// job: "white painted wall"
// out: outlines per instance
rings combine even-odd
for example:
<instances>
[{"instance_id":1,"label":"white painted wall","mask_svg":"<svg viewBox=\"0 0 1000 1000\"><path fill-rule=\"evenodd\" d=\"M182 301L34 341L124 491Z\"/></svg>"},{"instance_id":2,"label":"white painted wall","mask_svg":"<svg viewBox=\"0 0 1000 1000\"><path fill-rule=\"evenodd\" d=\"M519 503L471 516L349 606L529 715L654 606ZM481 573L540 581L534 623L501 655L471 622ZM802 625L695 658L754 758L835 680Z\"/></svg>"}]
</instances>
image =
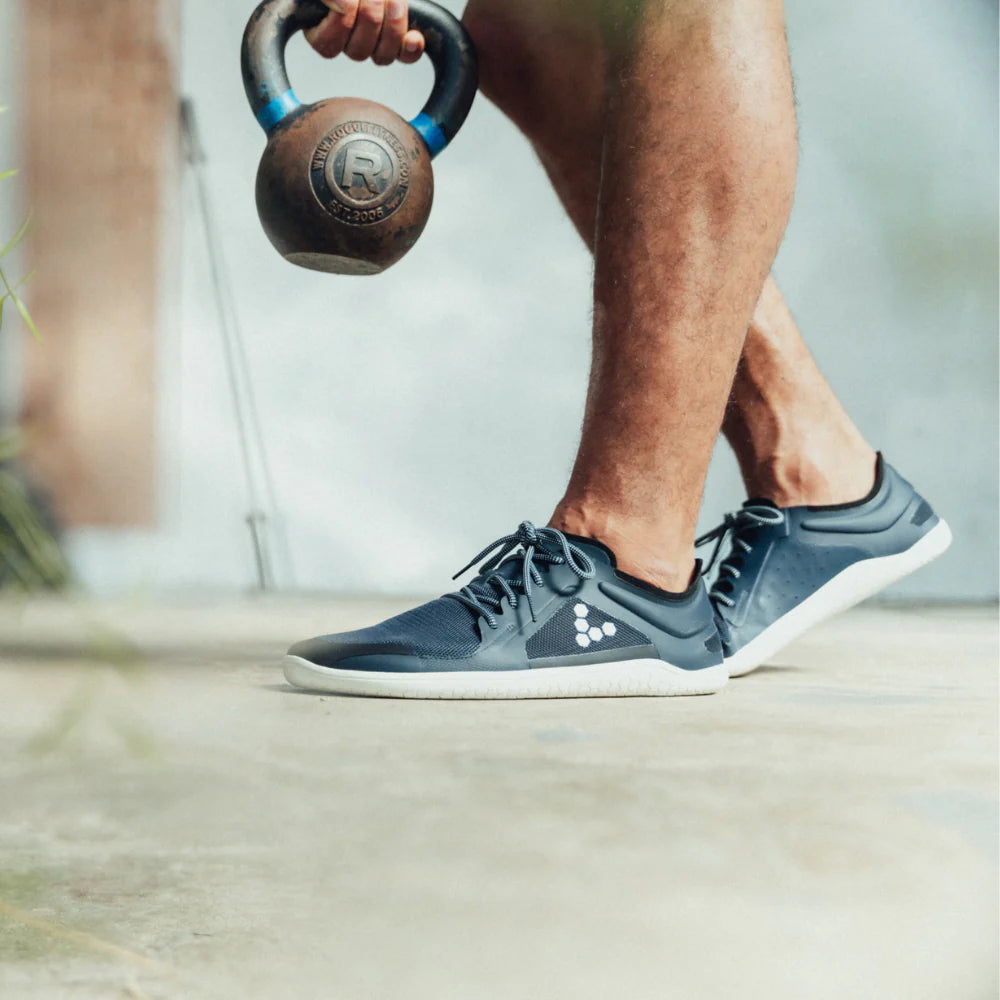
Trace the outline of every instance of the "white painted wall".
<instances>
[{"instance_id":1,"label":"white painted wall","mask_svg":"<svg viewBox=\"0 0 1000 1000\"><path fill-rule=\"evenodd\" d=\"M278 565L283 584L343 591L440 591L467 557L525 517L544 521L559 496L572 461L581 416L589 349L589 259L562 214L529 148L498 112L481 99L457 142L437 162L437 199L429 227L410 257L378 279L337 278L295 269L275 255L260 230L253 210L253 179L263 138L246 108L238 72L238 44L249 9L245 0L185 2L184 87L196 99L209 152L209 182L237 295L292 557ZM941 562L895 588L895 597L977 598L997 595L997 177L996 10L986 0L814 0L789 6L789 27L801 114L802 156L797 204L776 270L812 348L866 434L953 524L957 543ZM185 225L180 330L163 344L163 523L155 535L87 532L76 535L72 549L84 575L96 587L248 586L253 579L242 480L200 225L190 182L180 206ZM297 41L289 65L297 92L306 100L342 93L374 97L411 116L429 88L430 66L381 70L341 60L325 64ZM705 497L706 526L743 499L733 460L720 445Z\"/></svg>"}]
</instances>

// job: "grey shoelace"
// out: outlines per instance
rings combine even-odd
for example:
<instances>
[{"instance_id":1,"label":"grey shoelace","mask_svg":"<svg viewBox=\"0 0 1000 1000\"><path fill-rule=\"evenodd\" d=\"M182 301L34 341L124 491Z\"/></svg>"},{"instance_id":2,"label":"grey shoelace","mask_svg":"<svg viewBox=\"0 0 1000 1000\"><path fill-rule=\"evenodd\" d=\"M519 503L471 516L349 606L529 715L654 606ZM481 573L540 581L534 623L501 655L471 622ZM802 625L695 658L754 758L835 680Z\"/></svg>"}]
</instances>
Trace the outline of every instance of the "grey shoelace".
<instances>
[{"instance_id":1,"label":"grey shoelace","mask_svg":"<svg viewBox=\"0 0 1000 1000\"><path fill-rule=\"evenodd\" d=\"M535 563L566 565L581 579L591 579L596 572L593 563L583 550L569 542L563 533L551 527L536 528L530 521L523 521L516 532L498 539L486 547L452 578L456 579L484 557L491 556L479 568L479 577L460 590L445 596L459 601L484 618L491 629L498 628L496 613L500 611L503 598L507 598L511 608L517 608L520 592L525 594L532 620L536 620L532 596L532 584L543 586L543 579ZM512 581L498 571L509 559L521 559L521 579ZM522 550L512 555L519 546Z\"/></svg>"},{"instance_id":2,"label":"grey shoelace","mask_svg":"<svg viewBox=\"0 0 1000 1000\"><path fill-rule=\"evenodd\" d=\"M765 505L750 504L733 513L727 513L721 523L710 531L696 539L695 546L699 547L712 541L717 542L701 574L706 576L711 570L727 537L732 539L732 550L720 564L716 581L708 593L712 602L732 608L735 603L727 591L731 590L733 582L740 578L743 558L753 550L752 536L761 526L782 524L784 520L784 513L779 509Z\"/></svg>"}]
</instances>

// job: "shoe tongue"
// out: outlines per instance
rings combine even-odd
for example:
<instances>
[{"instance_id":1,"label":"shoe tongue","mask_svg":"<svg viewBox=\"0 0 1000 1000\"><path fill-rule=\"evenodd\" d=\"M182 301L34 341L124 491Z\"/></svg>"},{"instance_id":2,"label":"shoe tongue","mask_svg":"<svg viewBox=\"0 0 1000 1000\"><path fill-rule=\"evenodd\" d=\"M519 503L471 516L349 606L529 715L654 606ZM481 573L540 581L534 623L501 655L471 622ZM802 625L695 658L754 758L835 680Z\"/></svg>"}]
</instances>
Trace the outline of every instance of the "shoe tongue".
<instances>
[{"instance_id":1,"label":"shoe tongue","mask_svg":"<svg viewBox=\"0 0 1000 1000\"><path fill-rule=\"evenodd\" d=\"M742 506L744 509L753 506L759 506L768 507L776 510L780 509L776 503L769 499L753 497L748 499L743 502Z\"/></svg>"},{"instance_id":2,"label":"shoe tongue","mask_svg":"<svg viewBox=\"0 0 1000 1000\"><path fill-rule=\"evenodd\" d=\"M501 576L511 582L522 580L523 570L523 560L519 549L517 552L511 555L496 569L490 572Z\"/></svg>"},{"instance_id":3,"label":"shoe tongue","mask_svg":"<svg viewBox=\"0 0 1000 1000\"><path fill-rule=\"evenodd\" d=\"M483 574L478 574L472 582L480 587L484 587L483 580L484 576L499 576L506 580L518 594L522 591L523 573L523 551L519 549L510 554L500 566ZM497 584L489 584L486 589L499 595L501 591Z\"/></svg>"}]
</instances>

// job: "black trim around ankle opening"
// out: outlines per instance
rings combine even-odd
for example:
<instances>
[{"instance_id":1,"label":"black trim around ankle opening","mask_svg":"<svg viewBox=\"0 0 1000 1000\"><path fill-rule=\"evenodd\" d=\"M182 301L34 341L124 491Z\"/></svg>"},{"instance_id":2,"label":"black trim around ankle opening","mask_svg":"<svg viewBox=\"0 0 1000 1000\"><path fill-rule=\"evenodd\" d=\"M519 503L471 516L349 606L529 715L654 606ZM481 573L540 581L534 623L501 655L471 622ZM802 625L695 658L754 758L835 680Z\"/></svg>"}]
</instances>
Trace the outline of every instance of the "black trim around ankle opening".
<instances>
[{"instance_id":1,"label":"black trim around ankle opening","mask_svg":"<svg viewBox=\"0 0 1000 1000\"><path fill-rule=\"evenodd\" d=\"M682 602L692 599L700 583L702 572L702 560L696 560L689 585L683 592L673 592L664 590L646 581L620 570L615 570L616 577L627 583L651 594L662 600L674 602Z\"/></svg>"},{"instance_id":2,"label":"black trim around ankle opening","mask_svg":"<svg viewBox=\"0 0 1000 1000\"><path fill-rule=\"evenodd\" d=\"M846 503L829 505L809 505L806 509L811 512L838 511L859 507L873 500L882 489L884 478L884 460L882 454L879 450L876 454L876 465L874 485L866 496L859 500Z\"/></svg>"}]
</instances>

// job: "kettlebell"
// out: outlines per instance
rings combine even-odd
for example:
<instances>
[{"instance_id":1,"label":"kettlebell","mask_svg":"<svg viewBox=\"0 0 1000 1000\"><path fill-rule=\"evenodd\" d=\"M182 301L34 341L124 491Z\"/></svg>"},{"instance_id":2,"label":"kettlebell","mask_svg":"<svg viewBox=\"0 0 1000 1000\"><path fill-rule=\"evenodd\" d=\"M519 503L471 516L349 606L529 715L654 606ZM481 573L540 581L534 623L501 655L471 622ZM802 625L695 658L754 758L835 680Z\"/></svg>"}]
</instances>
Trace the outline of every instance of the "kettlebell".
<instances>
[{"instance_id":1,"label":"kettlebell","mask_svg":"<svg viewBox=\"0 0 1000 1000\"><path fill-rule=\"evenodd\" d=\"M433 199L432 159L449 144L465 120L478 88L477 54L465 29L449 12L428 0L409 0L409 27L421 30L435 73L433 89L421 112L410 122L378 103L358 98L334 98L303 106L291 89L285 65L285 48L292 34L319 24L331 11L319 0L263 0L250 18L242 42L242 71L247 99L268 140L256 178L256 205L263 228L273 245L288 261L309 269L340 274L377 274L401 259L417 241L428 219Z\"/></svg>"}]
</instances>

